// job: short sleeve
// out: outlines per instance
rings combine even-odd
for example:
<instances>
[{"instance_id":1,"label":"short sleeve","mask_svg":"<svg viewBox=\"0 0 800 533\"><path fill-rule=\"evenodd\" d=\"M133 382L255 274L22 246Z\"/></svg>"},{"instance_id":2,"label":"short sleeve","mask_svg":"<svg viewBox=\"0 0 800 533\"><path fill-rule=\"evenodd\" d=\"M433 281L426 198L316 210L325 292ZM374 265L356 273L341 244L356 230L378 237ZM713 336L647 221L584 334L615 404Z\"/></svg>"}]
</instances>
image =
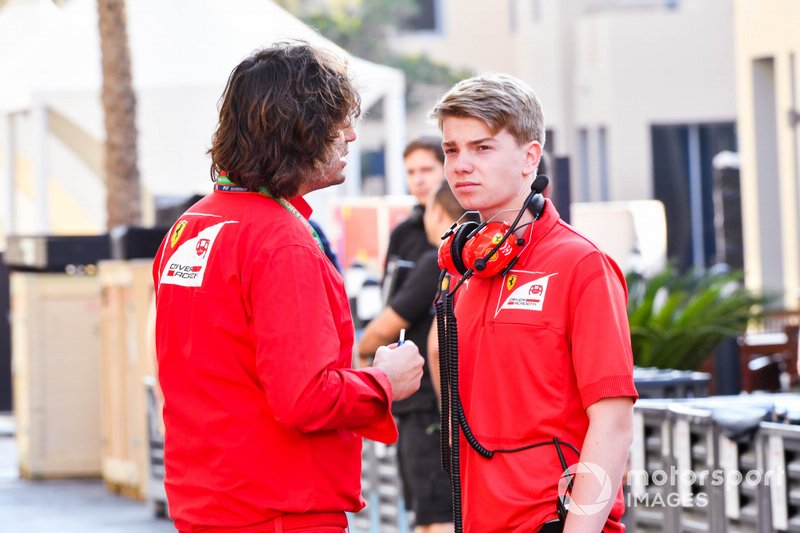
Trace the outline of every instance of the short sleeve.
<instances>
[{"instance_id":1,"label":"short sleeve","mask_svg":"<svg viewBox=\"0 0 800 533\"><path fill-rule=\"evenodd\" d=\"M570 294L570 318L569 331L573 366L584 409L603 398L622 397L638 398L633 379L633 360L627 311L627 291L624 279L617 265L603 253L596 251L581 259L573 273Z\"/></svg>"}]
</instances>

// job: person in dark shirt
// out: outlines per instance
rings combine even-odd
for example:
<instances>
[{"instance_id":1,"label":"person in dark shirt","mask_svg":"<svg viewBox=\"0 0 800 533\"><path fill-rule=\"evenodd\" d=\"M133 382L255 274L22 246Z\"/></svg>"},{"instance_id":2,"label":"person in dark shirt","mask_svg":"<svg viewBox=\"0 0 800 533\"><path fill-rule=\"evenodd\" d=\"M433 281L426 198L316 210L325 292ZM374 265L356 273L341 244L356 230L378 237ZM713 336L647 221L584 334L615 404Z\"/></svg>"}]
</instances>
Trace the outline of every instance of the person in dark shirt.
<instances>
[{"instance_id":1,"label":"person in dark shirt","mask_svg":"<svg viewBox=\"0 0 800 533\"><path fill-rule=\"evenodd\" d=\"M398 448L399 465L406 500L409 506L416 514L416 533L442 533L452 531L452 508L449 481L440 464L439 441L439 408L430 373L426 365L420 388L415 394L405 400L393 403L393 412L397 420L399 433ZM360 357L365 360L386 340L391 342L397 339L401 329L406 328L406 337L421 347L420 353L425 357L426 342L434 314L433 304L436 292L439 273L438 256L435 245L440 242L440 236L465 213L444 180L430 195L423 219L427 242L431 245L419 258L385 308L365 329L358 346Z\"/></svg>"},{"instance_id":2,"label":"person in dark shirt","mask_svg":"<svg viewBox=\"0 0 800 533\"><path fill-rule=\"evenodd\" d=\"M430 194L444 179L444 156L441 146L441 138L433 136L424 136L411 141L406 147L403 154L409 192L419 202L412 210L408 218L401 222L391 233L387 250L383 282L384 305L403 284L406 276L423 253L433 248L426 237L423 220L426 202Z\"/></svg>"}]
</instances>

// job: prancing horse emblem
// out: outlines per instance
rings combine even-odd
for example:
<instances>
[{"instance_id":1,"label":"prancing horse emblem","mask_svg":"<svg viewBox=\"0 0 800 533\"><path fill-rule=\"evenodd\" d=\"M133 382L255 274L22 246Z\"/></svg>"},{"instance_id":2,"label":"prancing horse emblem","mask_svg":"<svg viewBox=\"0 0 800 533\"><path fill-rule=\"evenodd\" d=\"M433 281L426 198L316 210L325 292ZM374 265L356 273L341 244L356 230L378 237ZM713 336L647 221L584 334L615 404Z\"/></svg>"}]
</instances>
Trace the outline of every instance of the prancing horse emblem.
<instances>
[{"instance_id":1,"label":"prancing horse emblem","mask_svg":"<svg viewBox=\"0 0 800 533\"><path fill-rule=\"evenodd\" d=\"M173 249L179 241L188 223L186 220L182 220L177 223L170 239L170 245Z\"/></svg>"},{"instance_id":2,"label":"prancing horse emblem","mask_svg":"<svg viewBox=\"0 0 800 533\"><path fill-rule=\"evenodd\" d=\"M506 284L507 290L511 291L516 282L518 278L516 275L511 275L506 279Z\"/></svg>"}]
</instances>

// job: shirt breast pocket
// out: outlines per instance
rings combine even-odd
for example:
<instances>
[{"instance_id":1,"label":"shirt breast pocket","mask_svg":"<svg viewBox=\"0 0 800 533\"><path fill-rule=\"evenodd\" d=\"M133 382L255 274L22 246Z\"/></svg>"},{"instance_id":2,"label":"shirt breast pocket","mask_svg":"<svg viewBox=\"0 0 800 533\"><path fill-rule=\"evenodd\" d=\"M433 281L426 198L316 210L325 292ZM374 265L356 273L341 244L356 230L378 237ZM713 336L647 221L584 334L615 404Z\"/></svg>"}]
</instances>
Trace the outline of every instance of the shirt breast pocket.
<instances>
[{"instance_id":1,"label":"shirt breast pocket","mask_svg":"<svg viewBox=\"0 0 800 533\"><path fill-rule=\"evenodd\" d=\"M538 310L526 308L501 308L492 314L489 318L489 323L493 325L506 325L517 326L525 328L541 328L549 330L553 332L564 333L565 329L565 324L559 313L551 312L551 310Z\"/></svg>"}]
</instances>

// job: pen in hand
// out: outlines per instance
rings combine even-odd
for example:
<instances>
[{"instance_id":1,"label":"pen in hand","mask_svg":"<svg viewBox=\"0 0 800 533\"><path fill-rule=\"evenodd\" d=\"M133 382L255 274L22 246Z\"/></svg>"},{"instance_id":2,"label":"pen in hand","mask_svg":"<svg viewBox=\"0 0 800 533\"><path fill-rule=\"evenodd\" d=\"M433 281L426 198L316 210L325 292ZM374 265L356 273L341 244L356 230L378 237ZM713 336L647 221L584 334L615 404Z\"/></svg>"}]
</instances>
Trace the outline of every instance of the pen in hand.
<instances>
[{"instance_id":1,"label":"pen in hand","mask_svg":"<svg viewBox=\"0 0 800 533\"><path fill-rule=\"evenodd\" d=\"M398 347L404 344L405 338L405 328L403 328L400 330L399 339L397 345Z\"/></svg>"}]
</instances>

